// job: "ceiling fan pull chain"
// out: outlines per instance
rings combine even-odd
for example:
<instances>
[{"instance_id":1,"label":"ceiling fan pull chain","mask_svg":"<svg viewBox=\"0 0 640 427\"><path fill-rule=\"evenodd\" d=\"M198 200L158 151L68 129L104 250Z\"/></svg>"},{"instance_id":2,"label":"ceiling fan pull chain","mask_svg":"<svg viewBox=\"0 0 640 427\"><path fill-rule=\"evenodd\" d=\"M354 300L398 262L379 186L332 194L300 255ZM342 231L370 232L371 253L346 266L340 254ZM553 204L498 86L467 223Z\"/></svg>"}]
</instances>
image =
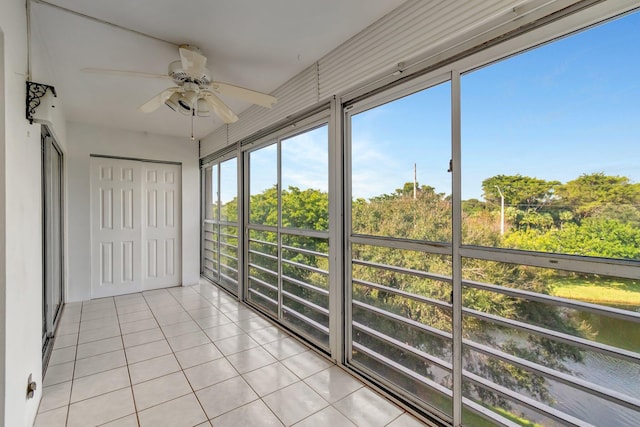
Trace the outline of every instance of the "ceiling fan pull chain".
<instances>
[{"instance_id":1,"label":"ceiling fan pull chain","mask_svg":"<svg viewBox=\"0 0 640 427\"><path fill-rule=\"evenodd\" d=\"M194 135L194 124L195 108L192 108L191 123L191 139L192 141L195 140Z\"/></svg>"}]
</instances>

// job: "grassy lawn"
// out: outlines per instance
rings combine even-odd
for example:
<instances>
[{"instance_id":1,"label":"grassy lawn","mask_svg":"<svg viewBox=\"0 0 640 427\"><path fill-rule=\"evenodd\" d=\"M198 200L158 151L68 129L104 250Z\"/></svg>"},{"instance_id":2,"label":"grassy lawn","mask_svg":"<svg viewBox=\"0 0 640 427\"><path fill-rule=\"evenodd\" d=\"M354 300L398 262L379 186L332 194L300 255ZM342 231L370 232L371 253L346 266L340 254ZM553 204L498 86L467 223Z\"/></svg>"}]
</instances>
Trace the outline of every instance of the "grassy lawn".
<instances>
[{"instance_id":1,"label":"grassy lawn","mask_svg":"<svg viewBox=\"0 0 640 427\"><path fill-rule=\"evenodd\" d=\"M501 408L492 407L493 410L509 420L518 424L522 426L529 427L542 427L542 425L532 422L524 418L519 417Z\"/></svg>"},{"instance_id":2,"label":"grassy lawn","mask_svg":"<svg viewBox=\"0 0 640 427\"><path fill-rule=\"evenodd\" d=\"M555 279L552 287L551 294L560 297L568 298L590 302L623 305L629 305L640 306L640 280L622 279L588 278L572 277Z\"/></svg>"},{"instance_id":3,"label":"grassy lawn","mask_svg":"<svg viewBox=\"0 0 640 427\"><path fill-rule=\"evenodd\" d=\"M501 408L488 405L484 405L488 408L511 421L523 427L542 427L541 425L517 416ZM470 411L465 410L463 413L463 421L465 425L476 427L494 427L495 424Z\"/></svg>"}]
</instances>

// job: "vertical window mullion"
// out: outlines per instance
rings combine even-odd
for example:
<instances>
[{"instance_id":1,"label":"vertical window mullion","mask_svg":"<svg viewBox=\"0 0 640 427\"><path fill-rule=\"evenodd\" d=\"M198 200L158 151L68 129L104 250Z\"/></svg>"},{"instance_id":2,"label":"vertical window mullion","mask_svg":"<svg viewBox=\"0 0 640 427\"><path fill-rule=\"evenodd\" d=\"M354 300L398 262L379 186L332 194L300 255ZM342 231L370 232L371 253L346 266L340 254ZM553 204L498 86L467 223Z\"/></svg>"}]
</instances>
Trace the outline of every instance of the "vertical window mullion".
<instances>
[{"instance_id":1,"label":"vertical window mullion","mask_svg":"<svg viewBox=\"0 0 640 427\"><path fill-rule=\"evenodd\" d=\"M236 240L238 246L236 251L237 257L236 267L237 269L237 296L239 300L244 300L245 296L245 290L247 287L245 283L244 256L245 227L243 226L244 222L244 218L242 210L242 202L244 193L243 188L243 180L244 172L243 163L240 153L236 158L236 195L237 205L236 210L237 222Z\"/></svg>"},{"instance_id":2,"label":"vertical window mullion","mask_svg":"<svg viewBox=\"0 0 640 427\"><path fill-rule=\"evenodd\" d=\"M221 281L221 249L221 228L220 224L221 220L221 193L220 189L221 183L221 161L217 167L217 185L216 192L217 214L216 218L217 218L216 230L215 230L217 238L216 240L217 246L217 277L218 281Z\"/></svg>"},{"instance_id":3,"label":"vertical window mullion","mask_svg":"<svg viewBox=\"0 0 640 427\"><path fill-rule=\"evenodd\" d=\"M343 117L339 101L334 97L331 103L331 114L329 124L328 158L329 174L329 273L329 287L330 299L329 303L330 317L329 321L330 337L329 346L332 358L339 362L344 362L345 332L345 287L346 281L342 280L344 276L342 267L344 263L340 261L343 256L343 244L345 236L341 215L344 210L344 200L342 189L347 188L344 184L344 152L340 143L344 141L342 130Z\"/></svg>"},{"instance_id":4,"label":"vertical window mullion","mask_svg":"<svg viewBox=\"0 0 640 427\"><path fill-rule=\"evenodd\" d=\"M244 232L242 237L243 241L243 257L242 264L243 276L246 280L243 279L241 285L242 290L239 290L245 302L249 300L249 266L248 266L250 258L249 253L250 246L249 241L249 221L250 215L249 211L250 191L249 182L250 184L250 157L249 152L244 152L243 155L242 162L244 166L242 172L242 179L240 182L243 192L240 194L242 198L242 214L241 218L242 222L239 224Z\"/></svg>"},{"instance_id":5,"label":"vertical window mullion","mask_svg":"<svg viewBox=\"0 0 640 427\"><path fill-rule=\"evenodd\" d=\"M451 79L451 88L452 164L452 262L452 286L453 323L452 327L453 343L453 426L462 426L462 259L460 255L460 247L462 243L461 185L461 131L460 108L460 73L453 69Z\"/></svg>"},{"instance_id":6,"label":"vertical window mullion","mask_svg":"<svg viewBox=\"0 0 640 427\"><path fill-rule=\"evenodd\" d=\"M344 284L345 288L344 293L344 323L343 328L345 336L344 349L345 354L344 363L349 363L353 357L352 308L352 246L351 242L352 232L352 149L351 116L348 111L351 107L346 107L344 115L344 131L343 136L345 143L344 150L344 160L345 180L343 201L345 210L344 219L344 234L345 238L344 247L344 260L343 264L345 269L343 276Z\"/></svg>"},{"instance_id":7,"label":"vertical window mullion","mask_svg":"<svg viewBox=\"0 0 640 427\"><path fill-rule=\"evenodd\" d=\"M277 280L278 288L278 319L283 320L283 302L282 291L283 287L282 274L282 209L282 139L278 137L277 148L277 209L278 213L277 226L277 260L278 276Z\"/></svg>"},{"instance_id":8,"label":"vertical window mullion","mask_svg":"<svg viewBox=\"0 0 640 427\"><path fill-rule=\"evenodd\" d=\"M391 390L433 410L433 417L450 424L453 418L453 327L460 327L461 309L455 322L451 299L453 262L455 238L459 240L460 228L455 232L451 197L456 192L453 180L447 169L455 158L451 119L452 75L446 72L345 106L344 140L345 171L344 200L345 267L346 300L345 360L348 365L376 380L385 381ZM407 177L408 168L418 162L426 182L419 183L414 177L412 192ZM461 400L459 401L457 423L461 424Z\"/></svg>"},{"instance_id":9,"label":"vertical window mullion","mask_svg":"<svg viewBox=\"0 0 640 427\"><path fill-rule=\"evenodd\" d=\"M205 249L206 245L205 240L206 230L205 232L206 225L205 220L206 204L206 168L201 168L201 180L200 178L201 186L201 229L200 268L200 273L205 275Z\"/></svg>"}]
</instances>

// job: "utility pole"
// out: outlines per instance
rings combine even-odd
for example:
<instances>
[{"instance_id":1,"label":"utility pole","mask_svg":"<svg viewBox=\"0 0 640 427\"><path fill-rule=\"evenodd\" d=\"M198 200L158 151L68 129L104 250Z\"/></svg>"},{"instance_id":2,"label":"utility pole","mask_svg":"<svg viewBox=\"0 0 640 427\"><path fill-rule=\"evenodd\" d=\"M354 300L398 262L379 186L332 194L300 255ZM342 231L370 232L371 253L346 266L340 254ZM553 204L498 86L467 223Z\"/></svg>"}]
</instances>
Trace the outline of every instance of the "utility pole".
<instances>
[{"instance_id":1,"label":"utility pole","mask_svg":"<svg viewBox=\"0 0 640 427\"><path fill-rule=\"evenodd\" d=\"M415 200L417 197L417 171L416 173L417 168L417 164L415 162L414 164L413 185L413 199Z\"/></svg>"},{"instance_id":2,"label":"utility pole","mask_svg":"<svg viewBox=\"0 0 640 427\"><path fill-rule=\"evenodd\" d=\"M496 185L495 186L499 193L501 198L501 235L504 235L504 196L500 188Z\"/></svg>"}]
</instances>

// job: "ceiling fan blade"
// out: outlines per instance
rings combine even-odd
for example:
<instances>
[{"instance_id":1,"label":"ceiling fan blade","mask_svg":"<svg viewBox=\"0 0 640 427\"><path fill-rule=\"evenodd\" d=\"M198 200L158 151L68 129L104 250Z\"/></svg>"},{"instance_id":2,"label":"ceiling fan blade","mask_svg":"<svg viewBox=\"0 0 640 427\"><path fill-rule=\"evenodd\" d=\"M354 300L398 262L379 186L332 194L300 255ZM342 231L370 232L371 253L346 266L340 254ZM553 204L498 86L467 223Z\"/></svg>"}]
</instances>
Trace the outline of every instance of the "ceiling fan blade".
<instances>
[{"instance_id":1,"label":"ceiling fan blade","mask_svg":"<svg viewBox=\"0 0 640 427\"><path fill-rule=\"evenodd\" d=\"M203 94L204 99L214 112L226 123L232 123L237 122L238 118L234 112L219 98L212 93L208 92Z\"/></svg>"},{"instance_id":2,"label":"ceiling fan blade","mask_svg":"<svg viewBox=\"0 0 640 427\"><path fill-rule=\"evenodd\" d=\"M159 74L142 72L122 70L107 69L95 68L82 68L81 71L85 73L102 74L115 75L120 76L139 77L148 78L165 79L172 80L170 76L166 74Z\"/></svg>"},{"instance_id":3,"label":"ceiling fan blade","mask_svg":"<svg viewBox=\"0 0 640 427\"><path fill-rule=\"evenodd\" d=\"M197 79L201 78L204 73L206 66L207 58L200 53L187 47L180 47L179 50L182 66L183 70L191 77Z\"/></svg>"},{"instance_id":4,"label":"ceiling fan blade","mask_svg":"<svg viewBox=\"0 0 640 427\"><path fill-rule=\"evenodd\" d=\"M148 113L152 112L156 110L161 106L176 92L181 89L178 87L173 87L163 91L141 106L140 105L139 110L143 112Z\"/></svg>"},{"instance_id":5,"label":"ceiling fan blade","mask_svg":"<svg viewBox=\"0 0 640 427\"><path fill-rule=\"evenodd\" d=\"M270 108L277 102L277 98L270 95L245 88L226 83L214 81L210 84L211 88L221 94L231 96L265 107Z\"/></svg>"}]
</instances>

